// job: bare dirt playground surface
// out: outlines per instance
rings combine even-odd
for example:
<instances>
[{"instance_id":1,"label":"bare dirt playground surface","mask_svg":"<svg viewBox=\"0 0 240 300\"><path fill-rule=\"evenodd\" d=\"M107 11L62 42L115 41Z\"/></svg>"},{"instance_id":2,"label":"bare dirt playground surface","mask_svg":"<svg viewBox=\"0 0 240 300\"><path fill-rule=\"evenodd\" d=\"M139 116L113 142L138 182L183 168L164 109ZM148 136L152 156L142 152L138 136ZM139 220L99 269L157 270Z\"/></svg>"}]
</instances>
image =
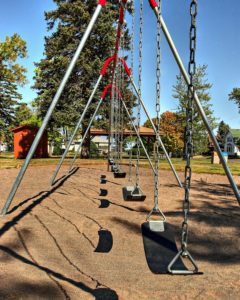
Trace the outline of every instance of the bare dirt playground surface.
<instances>
[{"instance_id":1,"label":"bare dirt playground surface","mask_svg":"<svg viewBox=\"0 0 240 300\"><path fill-rule=\"evenodd\" d=\"M200 174L193 174L190 217L189 250L204 274L197 276L154 275L149 269L146 261L141 231L141 226L153 204L153 179L150 170L141 169L141 188L148 195L144 203L123 202L122 187L128 183L128 179L114 179L113 174L103 166L82 166L73 174L64 180L57 182L53 189L48 186L54 167L30 167L27 172L7 215L0 218L0 299L102 299L106 300L123 299L135 300L148 299L240 299L240 209L225 176ZM178 187L171 171L161 171L160 206L166 214L169 223L174 226L178 247L182 218L182 202L184 191ZM1 169L0 203L2 207L19 169ZM112 249L107 253L102 253L106 245L99 243L102 231L107 231L113 238ZM100 184L99 179L101 175L107 175L107 184ZM60 178L68 169L63 167ZM240 179L236 178L237 183L240 184Z\"/></svg>"}]
</instances>

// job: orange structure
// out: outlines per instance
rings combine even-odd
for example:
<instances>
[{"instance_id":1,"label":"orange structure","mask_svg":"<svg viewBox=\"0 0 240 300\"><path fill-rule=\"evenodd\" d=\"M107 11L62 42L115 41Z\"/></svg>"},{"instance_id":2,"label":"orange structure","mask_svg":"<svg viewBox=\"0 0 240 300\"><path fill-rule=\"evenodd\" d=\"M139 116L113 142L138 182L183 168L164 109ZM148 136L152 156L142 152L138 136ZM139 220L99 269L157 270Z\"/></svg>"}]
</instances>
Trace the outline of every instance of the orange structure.
<instances>
[{"instance_id":1,"label":"orange structure","mask_svg":"<svg viewBox=\"0 0 240 300\"><path fill-rule=\"evenodd\" d=\"M38 129L39 128L28 125L24 125L18 127L11 130L13 132L14 136L14 157L18 159L21 159L26 157L35 137L38 131ZM34 157L37 158L44 158L48 157L48 138L46 130L43 135L35 152Z\"/></svg>"}]
</instances>

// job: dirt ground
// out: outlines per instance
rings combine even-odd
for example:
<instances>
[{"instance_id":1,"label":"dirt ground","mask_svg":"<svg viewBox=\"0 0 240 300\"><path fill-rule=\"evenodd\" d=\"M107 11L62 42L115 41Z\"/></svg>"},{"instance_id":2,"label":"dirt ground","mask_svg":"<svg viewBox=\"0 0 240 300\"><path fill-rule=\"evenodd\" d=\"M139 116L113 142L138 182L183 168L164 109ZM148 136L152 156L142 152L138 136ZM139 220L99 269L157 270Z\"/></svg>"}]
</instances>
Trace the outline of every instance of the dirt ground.
<instances>
[{"instance_id":1,"label":"dirt ground","mask_svg":"<svg viewBox=\"0 0 240 300\"><path fill-rule=\"evenodd\" d=\"M128 179L114 179L113 174L107 171L105 166L83 166L70 176L57 182L53 189L48 185L54 167L30 167L27 172L7 215L0 218L0 299L102 299L106 300L123 299L137 300L148 299L240 299L240 236L239 232L240 218L240 209L225 176L194 174L192 183L189 243L189 251L196 260L203 275L189 276L155 275L149 270L145 255L141 230L141 225L145 220L147 213L153 207L153 178L150 170L141 169L141 186L147 197L145 202L125 202L122 196L122 187L128 183ZM162 171L160 180L161 184L159 202L168 219L174 228L178 245L181 231L183 189L178 187L171 171ZM1 208L19 169L1 169L0 196ZM110 244L104 245L101 234L103 231L112 237L112 246L109 252L103 253ZM99 180L101 175L107 175L107 184L101 184ZM65 166L60 173L60 177L67 172ZM240 179L236 178L237 183L240 184Z\"/></svg>"}]
</instances>

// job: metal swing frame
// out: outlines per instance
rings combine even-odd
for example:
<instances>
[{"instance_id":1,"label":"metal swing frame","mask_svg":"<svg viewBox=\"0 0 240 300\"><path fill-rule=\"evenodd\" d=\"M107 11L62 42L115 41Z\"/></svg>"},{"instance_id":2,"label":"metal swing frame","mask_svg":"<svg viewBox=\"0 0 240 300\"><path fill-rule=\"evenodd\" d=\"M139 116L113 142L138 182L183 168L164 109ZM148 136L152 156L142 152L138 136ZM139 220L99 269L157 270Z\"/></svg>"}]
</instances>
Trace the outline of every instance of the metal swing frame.
<instances>
[{"instance_id":1,"label":"metal swing frame","mask_svg":"<svg viewBox=\"0 0 240 300\"><path fill-rule=\"evenodd\" d=\"M97 20L102 9L106 4L106 0L99 0L95 11L91 19L75 53L55 95L41 126L36 136L25 160L13 184L7 199L1 211L1 215L5 215L7 213L13 199L22 180L30 162L35 151L39 143L45 129L48 123L56 105L57 104L65 86L82 51ZM194 94L194 100L212 141L217 151L219 157L224 169L226 175L232 188L236 198L240 205L240 196L238 188L223 156L220 148L208 121L208 120L196 92L192 91ZM150 5L154 12L158 20L161 24L161 27L171 50L176 62L179 67L180 71L184 78L187 84L189 85L190 81L189 77L187 73L173 41L166 25L163 18L159 13L157 4L155 0L149 0ZM121 6L126 4L127 0L123 0L120 2Z\"/></svg>"}]
</instances>

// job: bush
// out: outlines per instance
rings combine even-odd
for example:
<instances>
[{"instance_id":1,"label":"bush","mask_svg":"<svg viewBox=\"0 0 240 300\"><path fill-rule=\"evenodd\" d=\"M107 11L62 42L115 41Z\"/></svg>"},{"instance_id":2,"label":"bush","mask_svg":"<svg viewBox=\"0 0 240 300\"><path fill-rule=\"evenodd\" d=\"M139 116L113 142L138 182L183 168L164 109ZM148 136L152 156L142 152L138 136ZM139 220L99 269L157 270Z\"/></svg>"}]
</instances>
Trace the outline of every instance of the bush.
<instances>
[{"instance_id":1,"label":"bush","mask_svg":"<svg viewBox=\"0 0 240 300\"><path fill-rule=\"evenodd\" d=\"M134 156L138 155L137 154L138 149L137 148L133 148L132 151L132 155ZM146 156L144 151L141 147L140 150L140 156ZM130 156L130 151L128 153Z\"/></svg>"},{"instance_id":2,"label":"bush","mask_svg":"<svg viewBox=\"0 0 240 300\"><path fill-rule=\"evenodd\" d=\"M61 149L61 143L55 142L54 145L53 151L53 155L62 155L64 151L65 150Z\"/></svg>"},{"instance_id":3,"label":"bush","mask_svg":"<svg viewBox=\"0 0 240 300\"><path fill-rule=\"evenodd\" d=\"M91 140L90 151L90 157L99 157L99 153L97 145L92 141Z\"/></svg>"}]
</instances>

